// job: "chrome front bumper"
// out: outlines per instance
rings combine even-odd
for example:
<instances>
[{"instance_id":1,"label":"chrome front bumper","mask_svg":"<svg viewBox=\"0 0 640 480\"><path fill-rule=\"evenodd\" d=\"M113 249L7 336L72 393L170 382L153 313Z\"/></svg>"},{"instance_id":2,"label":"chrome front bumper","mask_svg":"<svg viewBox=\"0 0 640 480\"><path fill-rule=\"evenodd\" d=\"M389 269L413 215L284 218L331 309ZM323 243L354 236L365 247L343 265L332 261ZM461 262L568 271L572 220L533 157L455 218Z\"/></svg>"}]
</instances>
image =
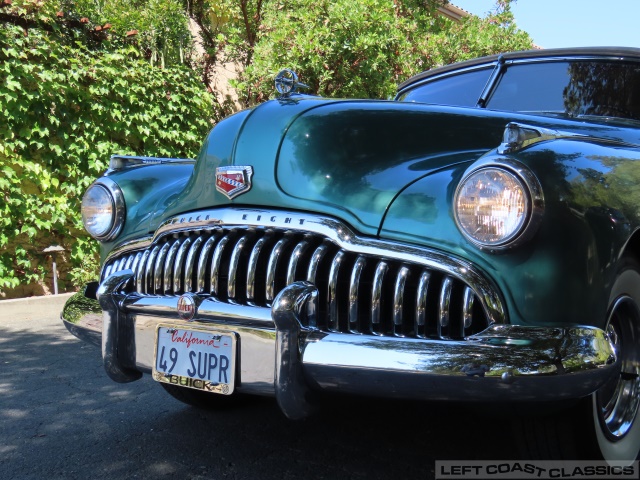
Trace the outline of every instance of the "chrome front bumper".
<instances>
[{"instance_id":1,"label":"chrome front bumper","mask_svg":"<svg viewBox=\"0 0 640 480\"><path fill-rule=\"evenodd\" d=\"M287 287L276 298L271 309L222 303L211 298L204 299L198 308L197 321L189 322L178 319L177 298L118 293L134 273L124 270L111 275L98 287L97 296L103 316L95 315L97 305L73 319L68 318L66 305L62 315L65 326L78 338L101 346L106 371L113 380L123 382L137 380L143 373L150 373L154 364L155 332L159 323L185 328L206 327L235 332L239 337L237 391L263 395L275 395L282 410L289 418L301 418L309 413L313 403L310 399L314 391L336 391L382 397L435 400L492 401L540 401L579 398L594 392L616 371L615 352L605 332L594 327L529 327L506 325L494 325L481 333L462 340L436 340L373 336L326 332L316 329L317 291L311 283L297 282ZM78 309L78 298L72 297L68 303Z\"/></svg>"}]
</instances>

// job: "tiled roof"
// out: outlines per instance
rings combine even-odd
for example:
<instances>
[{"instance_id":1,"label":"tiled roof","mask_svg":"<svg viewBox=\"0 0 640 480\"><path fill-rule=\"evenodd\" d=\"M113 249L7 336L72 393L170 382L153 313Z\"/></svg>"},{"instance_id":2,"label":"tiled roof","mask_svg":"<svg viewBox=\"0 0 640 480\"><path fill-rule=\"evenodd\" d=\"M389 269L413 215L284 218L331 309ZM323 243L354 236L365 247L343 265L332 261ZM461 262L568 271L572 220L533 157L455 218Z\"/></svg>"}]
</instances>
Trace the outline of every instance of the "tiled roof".
<instances>
[{"instance_id":1,"label":"tiled roof","mask_svg":"<svg viewBox=\"0 0 640 480\"><path fill-rule=\"evenodd\" d=\"M443 15L455 21L459 21L461 18L468 17L472 15L471 13L465 10L450 3L448 3L442 7L438 7L438 11Z\"/></svg>"}]
</instances>

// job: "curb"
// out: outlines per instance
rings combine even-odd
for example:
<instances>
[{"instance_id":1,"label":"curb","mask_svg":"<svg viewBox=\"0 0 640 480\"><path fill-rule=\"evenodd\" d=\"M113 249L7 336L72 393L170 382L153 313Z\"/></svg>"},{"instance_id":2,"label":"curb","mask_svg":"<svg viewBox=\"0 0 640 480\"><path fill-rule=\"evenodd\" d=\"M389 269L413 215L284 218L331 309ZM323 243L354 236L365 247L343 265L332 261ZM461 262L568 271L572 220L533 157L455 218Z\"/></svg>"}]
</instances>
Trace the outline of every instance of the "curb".
<instances>
[{"instance_id":1,"label":"curb","mask_svg":"<svg viewBox=\"0 0 640 480\"><path fill-rule=\"evenodd\" d=\"M59 315L64 305L68 298L75 294L74 292L55 295L49 295L6 300L0 300L0 323L8 321L23 320L27 321L46 316Z\"/></svg>"}]
</instances>

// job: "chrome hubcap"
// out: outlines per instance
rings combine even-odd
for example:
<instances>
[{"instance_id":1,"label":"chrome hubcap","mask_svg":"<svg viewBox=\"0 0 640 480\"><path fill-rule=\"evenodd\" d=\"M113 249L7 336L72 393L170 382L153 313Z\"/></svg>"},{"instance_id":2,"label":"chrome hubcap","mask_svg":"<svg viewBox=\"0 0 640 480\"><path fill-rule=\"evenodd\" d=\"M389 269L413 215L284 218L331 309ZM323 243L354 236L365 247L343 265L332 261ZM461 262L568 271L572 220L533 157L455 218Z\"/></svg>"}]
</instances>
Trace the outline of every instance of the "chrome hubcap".
<instances>
[{"instance_id":1,"label":"chrome hubcap","mask_svg":"<svg viewBox=\"0 0 640 480\"><path fill-rule=\"evenodd\" d=\"M615 302L607 328L607 332L616 352L621 369L620 374L603 386L597 393L597 400L599 419L604 432L611 441L621 440L629 431L635 419L640 403L640 360L638 351L640 347L640 312L635 302L629 296L622 296Z\"/></svg>"}]
</instances>

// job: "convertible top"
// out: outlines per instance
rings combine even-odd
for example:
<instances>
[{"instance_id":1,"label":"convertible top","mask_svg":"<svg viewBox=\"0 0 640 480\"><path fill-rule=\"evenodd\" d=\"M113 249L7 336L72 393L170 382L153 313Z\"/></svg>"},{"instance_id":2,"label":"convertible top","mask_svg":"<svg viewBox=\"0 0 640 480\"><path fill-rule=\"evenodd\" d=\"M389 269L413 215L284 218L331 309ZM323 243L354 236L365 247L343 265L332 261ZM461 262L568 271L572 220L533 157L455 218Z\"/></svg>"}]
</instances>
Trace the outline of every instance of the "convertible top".
<instances>
[{"instance_id":1,"label":"convertible top","mask_svg":"<svg viewBox=\"0 0 640 480\"><path fill-rule=\"evenodd\" d=\"M396 92L399 92L415 82L456 70L461 70L481 65L495 63L501 56L505 61L518 59L522 59L576 57L607 57L619 59L629 58L640 59L640 48L626 47L576 47L574 48L539 49L505 53L482 57L456 63L436 68L422 72L410 78L399 85Z\"/></svg>"}]
</instances>

